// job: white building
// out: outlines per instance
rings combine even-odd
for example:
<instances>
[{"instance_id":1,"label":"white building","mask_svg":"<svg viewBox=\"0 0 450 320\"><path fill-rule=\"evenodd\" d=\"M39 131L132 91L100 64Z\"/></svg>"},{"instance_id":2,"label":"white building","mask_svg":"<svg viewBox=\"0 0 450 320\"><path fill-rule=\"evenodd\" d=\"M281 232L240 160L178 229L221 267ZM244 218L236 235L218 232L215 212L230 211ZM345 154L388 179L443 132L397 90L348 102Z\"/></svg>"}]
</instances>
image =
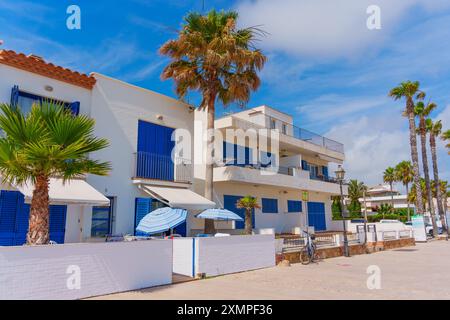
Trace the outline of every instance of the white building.
<instances>
[{"instance_id":1,"label":"white building","mask_svg":"<svg viewBox=\"0 0 450 320\"><path fill-rule=\"evenodd\" d=\"M382 184L369 188L366 194L366 207L368 212L374 212L383 204L391 204L393 200L395 210L396 209L402 209L408 207L407 196L402 194L394 188L391 192L390 185ZM414 204L409 204L412 213L414 210ZM364 208L364 199L361 197L360 201Z\"/></svg>"},{"instance_id":2,"label":"white building","mask_svg":"<svg viewBox=\"0 0 450 320\"><path fill-rule=\"evenodd\" d=\"M193 164L195 145L192 138L183 154L172 159L172 150L175 143L172 138L175 129L182 129L193 137L197 124L196 120L203 120L204 114L177 100L97 73L86 75L56 66L37 56L18 54L12 51L0 50L0 103L18 103L22 109L31 108L32 103L47 97L62 102L76 114L88 115L96 120L95 135L109 139L110 147L91 155L95 159L112 162L112 170L107 177L88 175L85 180L76 181L69 185L62 185L60 180L54 179L50 192L52 206L50 218L52 239L59 243L87 241L110 234L134 234L136 226L142 217L154 209L163 206L181 207L189 210L187 223L176 228L176 232L183 235L194 234L203 227L203 221L195 218L195 214L206 208L223 207L242 213L233 207L237 199L248 194L259 198L263 209L256 212L254 228L273 228L277 232L291 232L292 228L304 225L306 220L305 213L309 208L309 222L318 230L331 229L331 195L339 194L339 186L329 177L328 166L329 162L340 163L344 160L343 145L294 126L292 117L268 107L263 106L218 119L215 126L222 131L233 128L264 128L280 130L280 153L274 162L279 163L279 171L271 175L261 174L264 168L228 165L214 168L215 198L213 203L203 197L204 164ZM0 203L0 245L22 245L28 226L28 215L31 186L7 186L1 186ZM243 229L243 223L223 223L216 225L222 229ZM301 202L302 191L309 191L309 206ZM258 152L270 151L257 146Z\"/></svg>"},{"instance_id":3,"label":"white building","mask_svg":"<svg viewBox=\"0 0 450 320\"><path fill-rule=\"evenodd\" d=\"M244 216L244 211L236 208L236 201L243 196L250 195L258 198L261 209L257 209L254 215L254 229L275 229L275 233L292 233L294 228L306 226L306 211L308 211L309 225L314 227L317 232L333 229L331 210L331 196L340 194L339 186L329 174L329 163L342 164L345 158L342 144L294 126L292 116L281 112L267 106L261 106L223 117L215 121L215 128L222 131L226 142L224 148L234 145L234 156L223 152L224 164L214 167L214 180L215 202L220 206ZM251 145L250 140L231 139L225 134L228 129L256 129L279 129L279 149L273 151L262 142L264 130L258 136L257 145ZM196 166L195 175L195 190L200 193L203 189L205 173L205 167ZM272 156L272 163L276 163L277 171L267 174L268 166L260 163L262 159ZM219 229L244 228L244 222L233 223L218 223ZM205 126L204 112L196 111L196 125ZM308 205L302 201L302 192L308 192L309 196ZM244 163L237 162L238 150L244 154ZM195 229L199 229L202 225L196 222ZM258 158L257 162L252 160Z\"/></svg>"}]
</instances>

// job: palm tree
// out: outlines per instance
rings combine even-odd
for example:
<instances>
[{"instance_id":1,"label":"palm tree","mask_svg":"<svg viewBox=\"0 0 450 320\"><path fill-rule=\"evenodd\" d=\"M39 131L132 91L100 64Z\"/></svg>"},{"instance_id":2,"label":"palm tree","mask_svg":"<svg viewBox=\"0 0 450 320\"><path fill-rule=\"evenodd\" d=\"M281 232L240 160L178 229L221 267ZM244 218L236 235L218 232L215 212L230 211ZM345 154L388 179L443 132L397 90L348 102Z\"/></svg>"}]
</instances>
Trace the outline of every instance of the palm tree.
<instances>
[{"instance_id":1,"label":"palm tree","mask_svg":"<svg viewBox=\"0 0 450 320\"><path fill-rule=\"evenodd\" d=\"M257 198L248 195L238 200L236 204L236 207L241 209L245 209L245 234L250 235L252 234L253 227L252 224L252 214L254 210L254 209L258 209L261 207L259 206Z\"/></svg>"},{"instance_id":2,"label":"palm tree","mask_svg":"<svg viewBox=\"0 0 450 320\"><path fill-rule=\"evenodd\" d=\"M426 127L429 134L430 143L432 159L434 179L435 185L440 185L437 157L436 141L436 137L440 136L442 129L442 125L441 121L434 122L430 119L426 119ZM441 221L445 218L445 213L442 204L442 196L440 188L436 188L436 197L438 209L439 217L440 215Z\"/></svg>"},{"instance_id":3,"label":"palm tree","mask_svg":"<svg viewBox=\"0 0 450 320\"><path fill-rule=\"evenodd\" d=\"M402 182L406 189L407 199L407 207L408 221L411 221L410 207L410 203L408 198L409 194L409 185L412 181L413 179L412 166L410 161L402 161L397 165L395 169L396 175L396 180Z\"/></svg>"},{"instance_id":4,"label":"palm tree","mask_svg":"<svg viewBox=\"0 0 450 320\"><path fill-rule=\"evenodd\" d=\"M34 188L30 211L27 239L27 245L44 245L49 243L49 178L57 177L67 181L81 177L86 174L106 175L110 169L109 163L89 159L88 154L102 149L108 146L108 140L96 138L93 134L94 126L94 120L82 115L75 117L61 105L56 104L50 101L44 101L38 104L33 105L31 112L26 115L17 107L1 104L0 127L4 133L0 140L0 174L4 183L19 185L33 182Z\"/></svg>"},{"instance_id":5,"label":"palm tree","mask_svg":"<svg viewBox=\"0 0 450 320\"><path fill-rule=\"evenodd\" d=\"M437 224L436 224L434 208L430 181L428 161L426 145L427 143L427 138L426 119L436 107L436 104L432 103L428 103L426 106L422 101L418 101L415 107L415 113L419 118L419 124L418 133L420 137L421 145L422 156L422 160L424 175L426 185L426 189L429 209L432 220L434 237L438 235Z\"/></svg>"},{"instance_id":6,"label":"palm tree","mask_svg":"<svg viewBox=\"0 0 450 320\"><path fill-rule=\"evenodd\" d=\"M391 167L388 167L383 174L383 180L384 182L389 184L390 186L391 200L391 204L393 208L394 206L394 201L393 184L397 179L395 169Z\"/></svg>"},{"instance_id":7,"label":"palm tree","mask_svg":"<svg viewBox=\"0 0 450 320\"><path fill-rule=\"evenodd\" d=\"M417 191L416 186L417 185L413 184L410 192L408 196L408 201L411 203L417 203ZM423 203L427 203L428 199L427 200L426 186L425 181L422 177L420 180L420 188L422 192L421 193L422 197L422 201Z\"/></svg>"},{"instance_id":8,"label":"palm tree","mask_svg":"<svg viewBox=\"0 0 450 320\"><path fill-rule=\"evenodd\" d=\"M348 196L350 200L350 205L349 207L353 209L353 213L358 212L356 213L360 213L361 209L361 205L359 199L363 197L364 195L364 191L366 187L363 182L359 182L358 180L350 180L348 186Z\"/></svg>"},{"instance_id":9,"label":"palm tree","mask_svg":"<svg viewBox=\"0 0 450 320\"><path fill-rule=\"evenodd\" d=\"M449 143L445 146L449 149L448 153L450 156L450 130L448 130L444 132L441 137L443 141L449 141Z\"/></svg>"},{"instance_id":10,"label":"palm tree","mask_svg":"<svg viewBox=\"0 0 450 320\"><path fill-rule=\"evenodd\" d=\"M181 99L185 98L189 91L200 91L202 99L199 108L207 111L207 132L213 131L214 127L215 108L216 102L220 102L225 106L234 102L243 105L249 101L251 92L257 90L260 85L260 80L257 73L263 68L266 58L259 49L254 48L255 37L262 32L255 28L236 29L238 15L235 11L219 12L212 10L206 15L191 13L184 18L184 23L176 39L167 41L160 49L161 54L170 57L171 61L165 68L162 74L162 79L174 79L176 92ZM208 139L206 149L207 153L205 179L205 197L213 201L213 161L214 137ZM205 233L213 233L215 228L213 220L205 220Z\"/></svg>"},{"instance_id":11,"label":"palm tree","mask_svg":"<svg viewBox=\"0 0 450 320\"><path fill-rule=\"evenodd\" d=\"M419 195L417 198L416 207L418 214L424 214L424 208L422 200L420 185L420 176L418 156L416 132L416 127L414 109L414 98L423 99L425 95L422 91L419 90L420 86L419 82L406 81L401 83L401 84L390 91L389 95L396 100L404 98L406 99L406 106L403 114L408 117L410 136L410 145L413 170L413 181Z\"/></svg>"},{"instance_id":12,"label":"palm tree","mask_svg":"<svg viewBox=\"0 0 450 320\"><path fill-rule=\"evenodd\" d=\"M383 220L387 214L392 214L394 209L392 205L387 203L383 204L381 204L379 208L377 213L380 214L382 214Z\"/></svg>"},{"instance_id":13,"label":"palm tree","mask_svg":"<svg viewBox=\"0 0 450 320\"><path fill-rule=\"evenodd\" d=\"M440 184L440 195L441 193L443 199L442 203L444 215L441 215L440 218L442 225L445 230L449 230L446 228L448 228L446 219L445 215L447 207L446 204L447 204L448 186L448 182L446 181L442 181L441 179ZM437 190L435 181L432 181L431 185L433 197L437 199Z\"/></svg>"}]
</instances>

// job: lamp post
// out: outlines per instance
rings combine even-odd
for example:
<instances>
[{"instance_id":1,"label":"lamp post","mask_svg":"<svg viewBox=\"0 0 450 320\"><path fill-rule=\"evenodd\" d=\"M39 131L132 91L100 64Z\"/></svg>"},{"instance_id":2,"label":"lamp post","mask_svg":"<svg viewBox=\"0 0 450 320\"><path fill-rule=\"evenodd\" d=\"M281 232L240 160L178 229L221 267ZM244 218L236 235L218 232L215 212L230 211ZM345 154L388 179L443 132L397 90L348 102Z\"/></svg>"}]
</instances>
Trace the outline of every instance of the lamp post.
<instances>
[{"instance_id":1,"label":"lamp post","mask_svg":"<svg viewBox=\"0 0 450 320\"><path fill-rule=\"evenodd\" d=\"M344 256L346 257L350 257L348 242L346 226L344 203L343 186L344 179L345 175L345 171L342 167L340 164L336 172L335 171L336 177L340 185L341 212L343 220L344 238Z\"/></svg>"}]
</instances>

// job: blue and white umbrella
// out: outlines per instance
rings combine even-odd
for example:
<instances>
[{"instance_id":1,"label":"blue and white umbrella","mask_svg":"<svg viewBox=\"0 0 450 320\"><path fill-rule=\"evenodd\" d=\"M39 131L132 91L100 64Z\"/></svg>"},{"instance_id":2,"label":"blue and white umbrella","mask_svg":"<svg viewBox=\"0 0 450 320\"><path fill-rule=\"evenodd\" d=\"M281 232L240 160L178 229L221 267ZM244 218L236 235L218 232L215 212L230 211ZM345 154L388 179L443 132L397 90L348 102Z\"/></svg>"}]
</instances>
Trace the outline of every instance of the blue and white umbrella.
<instances>
[{"instance_id":1,"label":"blue and white umbrella","mask_svg":"<svg viewBox=\"0 0 450 320\"><path fill-rule=\"evenodd\" d=\"M207 209L201 213L196 216L197 218L204 219L208 219L222 221L243 221L243 218L231 211L224 209Z\"/></svg>"},{"instance_id":2,"label":"blue and white umbrella","mask_svg":"<svg viewBox=\"0 0 450 320\"><path fill-rule=\"evenodd\" d=\"M174 228L180 225L186 221L187 215L187 210L183 209L177 209L168 207L164 207L153 211L148 214L142 218L136 230L148 234L156 234L164 232Z\"/></svg>"}]
</instances>

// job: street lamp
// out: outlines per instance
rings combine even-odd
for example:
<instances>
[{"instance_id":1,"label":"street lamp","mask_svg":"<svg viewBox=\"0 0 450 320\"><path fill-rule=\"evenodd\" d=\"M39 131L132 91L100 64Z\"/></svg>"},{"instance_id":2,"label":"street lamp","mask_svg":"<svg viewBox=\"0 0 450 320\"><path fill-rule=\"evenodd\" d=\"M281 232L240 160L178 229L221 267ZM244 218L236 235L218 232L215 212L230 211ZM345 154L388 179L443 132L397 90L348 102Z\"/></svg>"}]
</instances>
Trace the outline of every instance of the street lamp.
<instances>
[{"instance_id":1,"label":"street lamp","mask_svg":"<svg viewBox=\"0 0 450 320\"><path fill-rule=\"evenodd\" d=\"M343 184L345 176L345 171L341 165L339 165L337 171L335 172L337 181L339 182L340 186L340 192L341 212L343 221L344 237L344 254L346 257L350 257L349 249L348 244L347 232L346 227L346 223L344 211L345 211L344 206L344 205Z\"/></svg>"}]
</instances>

